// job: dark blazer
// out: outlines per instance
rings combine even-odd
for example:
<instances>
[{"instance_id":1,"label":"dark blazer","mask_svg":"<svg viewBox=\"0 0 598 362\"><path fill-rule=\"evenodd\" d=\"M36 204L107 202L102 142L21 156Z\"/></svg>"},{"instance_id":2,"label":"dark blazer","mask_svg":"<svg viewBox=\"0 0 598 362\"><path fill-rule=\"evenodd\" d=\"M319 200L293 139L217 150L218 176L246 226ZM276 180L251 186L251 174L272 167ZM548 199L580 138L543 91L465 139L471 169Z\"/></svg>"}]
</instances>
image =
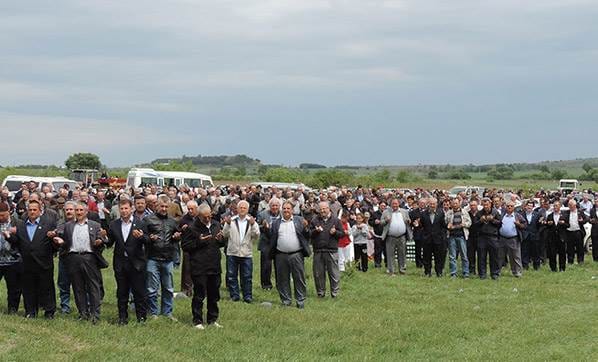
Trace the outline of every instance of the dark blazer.
<instances>
[{"instance_id":1,"label":"dark blazer","mask_svg":"<svg viewBox=\"0 0 598 362\"><path fill-rule=\"evenodd\" d=\"M26 222L22 220L18 220L16 224L16 234L12 235L8 240L12 245L16 245L20 252L23 259L23 266L26 271L37 266L45 270L53 269L53 255L56 247L52 239L47 236L48 231L53 231L56 226L43 223L40 217L40 222L34 235L33 240L29 240L26 226Z\"/></svg>"},{"instance_id":2,"label":"dark blazer","mask_svg":"<svg viewBox=\"0 0 598 362\"><path fill-rule=\"evenodd\" d=\"M559 222L554 223L554 211L547 214L546 219L546 229L547 238L551 241L559 241L564 243L567 239L566 234L566 230L569 226L569 213L566 211L561 211L559 217ZM564 222L563 224L560 224L560 220Z\"/></svg>"},{"instance_id":3,"label":"dark blazer","mask_svg":"<svg viewBox=\"0 0 598 362\"><path fill-rule=\"evenodd\" d=\"M443 244L446 242L447 236L447 225L445 219L445 215L442 209L438 208L434 213L435 215L433 224L431 219L429 210L421 212L420 222L422 227L422 236L424 243Z\"/></svg>"},{"instance_id":4,"label":"dark blazer","mask_svg":"<svg viewBox=\"0 0 598 362\"><path fill-rule=\"evenodd\" d=\"M125 241L121 229L122 219L120 218L111 222L108 231L108 238L106 244L107 247L114 247L113 267L116 272L121 272L127 259L131 261L134 267L138 271L144 271L146 266L147 260L145 249L149 236L144 222L134 217L130 234ZM138 239L133 236L133 230L139 230L143 231L144 235ZM125 257L125 250L127 254Z\"/></svg>"},{"instance_id":5,"label":"dark blazer","mask_svg":"<svg viewBox=\"0 0 598 362\"><path fill-rule=\"evenodd\" d=\"M272 219L280 219L282 216L281 212L276 216L272 216L269 210L264 210L258 214L256 222L258 222L260 229L260 239L258 245L258 249L262 252L268 252L269 254L270 248L271 239L270 235L271 229L273 225ZM266 229L263 225L264 220L270 225L270 229Z\"/></svg>"},{"instance_id":6,"label":"dark blazer","mask_svg":"<svg viewBox=\"0 0 598 362\"><path fill-rule=\"evenodd\" d=\"M295 229L295 231L301 246L301 251L304 257L310 256L311 252L309 245L308 239L309 235L309 229L305 228L303 222L303 218L295 215L293 218L293 222ZM271 227L270 236L270 258L274 258L277 252L277 247L279 231L282 219L278 219L273 222Z\"/></svg>"},{"instance_id":7,"label":"dark blazer","mask_svg":"<svg viewBox=\"0 0 598 362\"><path fill-rule=\"evenodd\" d=\"M539 220L545 216L542 211L542 209L535 209L532 211L531 222L528 222L527 218L527 214L524 208L520 214L526 221L526 226L521 232L522 236L522 240L539 240L540 236L540 225Z\"/></svg>"},{"instance_id":8,"label":"dark blazer","mask_svg":"<svg viewBox=\"0 0 598 362\"><path fill-rule=\"evenodd\" d=\"M96 247L94 243L96 239L101 239L105 244L106 239L100 237L101 225L97 222L90 220L87 222L90 240L90 247L98 262L98 266L102 269L108 267L108 263L102 255L103 246ZM64 240L64 244L60 248L59 254L62 257L68 254L71 248L73 240L73 233L76 221L71 221L66 223L59 234L60 237Z\"/></svg>"},{"instance_id":9,"label":"dark blazer","mask_svg":"<svg viewBox=\"0 0 598 362\"><path fill-rule=\"evenodd\" d=\"M225 247L226 241L223 236L219 241L216 237L221 231L221 225L217 222L212 220L209 228L196 218L193 223L183 231L183 239L181 244L183 251L189 253L192 275L214 275L221 274L221 253L220 248ZM201 235L205 236L210 235L210 239L204 240L200 239Z\"/></svg>"},{"instance_id":10,"label":"dark blazer","mask_svg":"<svg viewBox=\"0 0 598 362\"><path fill-rule=\"evenodd\" d=\"M598 238L598 210L595 205L590 211L589 218L588 220L592 226L591 231L591 236L593 240Z\"/></svg>"},{"instance_id":11,"label":"dark blazer","mask_svg":"<svg viewBox=\"0 0 598 362\"><path fill-rule=\"evenodd\" d=\"M409 215L412 222L416 220L416 219L420 219L420 225L417 227L413 227L413 239L417 241L423 240L423 228L421 225L421 218L425 211L419 208L419 207L409 211Z\"/></svg>"}]
</instances>

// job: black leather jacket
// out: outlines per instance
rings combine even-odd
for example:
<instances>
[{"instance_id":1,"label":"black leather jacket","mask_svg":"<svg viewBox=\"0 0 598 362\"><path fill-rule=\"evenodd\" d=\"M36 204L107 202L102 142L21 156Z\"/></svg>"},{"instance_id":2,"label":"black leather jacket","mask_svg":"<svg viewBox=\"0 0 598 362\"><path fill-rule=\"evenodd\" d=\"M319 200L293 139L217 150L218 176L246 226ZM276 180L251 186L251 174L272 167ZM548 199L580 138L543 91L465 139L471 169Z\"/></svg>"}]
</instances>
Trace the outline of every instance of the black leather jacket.
<instances>
[{"instance_id":1,"label":"black leather jacket","mask_svg":"<svg viewBox=\"0 0 598 362\"><path fill-rule=\"evenodd\" d=\"M144 219L148 232L148 238L147 255L149 259L164 261L173 261L175 257L179 242L172 237L177 230L177 223L174 218L162 215L158 213L154 213ZM157 235L159 239L155 240L151 239L151 235Z\"/></svg>"}]
</instances>

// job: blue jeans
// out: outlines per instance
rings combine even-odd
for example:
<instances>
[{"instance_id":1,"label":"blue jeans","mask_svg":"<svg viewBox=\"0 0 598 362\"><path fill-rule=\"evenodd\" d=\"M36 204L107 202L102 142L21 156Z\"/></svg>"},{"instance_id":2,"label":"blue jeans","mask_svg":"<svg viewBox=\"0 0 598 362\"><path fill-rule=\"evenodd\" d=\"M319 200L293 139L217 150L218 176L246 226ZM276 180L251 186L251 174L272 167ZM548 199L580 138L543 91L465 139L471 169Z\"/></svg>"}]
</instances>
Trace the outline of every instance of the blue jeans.
<instances>
[{"instance_id":1,"label":"blue jeans","mask_svg":"<svg viewBox=\"0 0 598 362\"><path fill-rule=\"evenodd\" d=\"M466 241L464 237L449 237L449 267L451 276L457 275L457 266L456 257L458 252L462 261L462 272L464 277L469 277L469 264L467 254L467 250Z\"/></svg>"},{"instance_id":2,"label":"blue jeans","mask_svg":"<svg viewBox=\"0 0 598 362\"><path fill-rule=\"evenodd\" d=\"M71 283L68 274L65 260L61 257L58 264L58 278L57 283L59 291L60 306L62 313L70 313L70 295Z\"/></svg>"},{"instance_id":3,"label":"blue jeans","mask_svg":"<svg viewBox=\"0 0 598 362\"><path fill-rule=\"evenodd\" d=\"M149 259L147 263L147 280L148 304L150 315L156 315L160 314L168 316L172 316L173 308L174 290L173 271L174 263L171 261L160 261ZM161 313L158 308L158 293L161 288Z\"/></svg>"},{"instance_id":4,"label":"blue jeans","mask_svg":"<svg viewBox=\"0 0 598 362\"><path fill-rule=\"evenodd\" d=\"M226 278L228 283L228 289L232 300L240 300L239 287L239 282L238 278L240 270L240 279L243 296L243 299L248 302L252 301L252 257L245 257L227 256L227 274Z\"/></svg>"}]
</instances>

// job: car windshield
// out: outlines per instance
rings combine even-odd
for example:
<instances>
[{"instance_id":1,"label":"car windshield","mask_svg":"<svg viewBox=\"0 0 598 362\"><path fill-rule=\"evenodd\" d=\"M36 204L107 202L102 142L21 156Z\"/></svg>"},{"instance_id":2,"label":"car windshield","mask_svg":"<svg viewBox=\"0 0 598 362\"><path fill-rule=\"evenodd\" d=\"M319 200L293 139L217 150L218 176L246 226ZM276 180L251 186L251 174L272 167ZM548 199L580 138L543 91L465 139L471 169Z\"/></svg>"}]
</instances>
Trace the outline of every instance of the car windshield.
<instances>
[{"instance_id":1,"label":"car windshield","mask_svg":"<svg viewBox=\"0 0 598 362\"><path fill-rule=\"evenodd\" d=\"M13 192L16 191L20 190L22 182L23 181L6 181L5 184L6 187L8 187L9 191Z\"/></svg>"}]
</instances>

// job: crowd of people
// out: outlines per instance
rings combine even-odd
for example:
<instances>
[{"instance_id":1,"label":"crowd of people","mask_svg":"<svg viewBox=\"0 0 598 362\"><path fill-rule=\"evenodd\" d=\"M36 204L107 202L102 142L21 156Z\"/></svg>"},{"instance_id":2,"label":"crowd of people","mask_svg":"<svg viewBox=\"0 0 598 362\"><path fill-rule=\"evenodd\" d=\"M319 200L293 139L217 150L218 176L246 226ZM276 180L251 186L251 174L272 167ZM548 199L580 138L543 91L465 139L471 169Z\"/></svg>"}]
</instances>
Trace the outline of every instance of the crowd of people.
<instances>
[{"instance_id":1,"label":"crowd of people","mask_svg":"<svg viewBox=\"0 0 598 362\"><path fill-rule=\"evenodd\" d=\"M500 189L487 189L483 195L462 193L452 197L442 190L404 190L333 187L317 191L311 190L253 186L227 186L204 188L145 185L137 188L103 189L80 186L71 191L68 186L55 190L48 186L26 181L12 197L6 188L0 192L0 276L6 280L8 313L17 314L22 296L26 318L35 318L42 308L46 318L52 319L57 311L54 278L54 257L58 256L58 288L60 313L70 313L71 287L79 319L98 323L105 292L102 271L110 265L103 255L105 248L112 248L119 324L128 324L131 302L138 322L163 315L173 320L175 285L173 268L181 267L181 292L190 297L194 327L201 330L208 326L223 327L218 323L223 254L226 288L232 301L253 303L254 251L259 252L259 284L264 290L277 289L282 305L304 308L307 294L304 259L311 256L316 296L320 298L339 296L342 274L350 268L366 273L371 263L393 277L407 272L407 243L412 240L415 245L415 267L423 269L423 276L444 276L447 253L450 277L498 279L507 265L514 277L519 278L531 267L537 271L546 263L551 270L564 272L568 264L583 263L585 256L585 224L590 223L593 245L598 241L598 200L590 191L566 195L541 190L532 195ZM592 250L593 261L598 262L598 247ZM208 310L204 319L204 302Z\"/></svg>"}]
</instances>

